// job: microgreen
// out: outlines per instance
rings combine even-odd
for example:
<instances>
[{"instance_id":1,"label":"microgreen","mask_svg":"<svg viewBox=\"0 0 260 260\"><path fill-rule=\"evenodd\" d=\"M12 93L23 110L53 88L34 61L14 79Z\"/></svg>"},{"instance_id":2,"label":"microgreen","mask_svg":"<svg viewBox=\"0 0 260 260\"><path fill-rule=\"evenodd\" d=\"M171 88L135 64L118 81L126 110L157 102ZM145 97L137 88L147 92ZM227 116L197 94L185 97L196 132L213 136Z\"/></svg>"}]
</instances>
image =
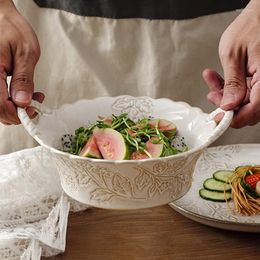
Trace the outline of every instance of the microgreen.
<instances>
[{"instance_id":1,"label":"microgreen","mask_svg":"<svg viewBox=\"0 0 260 260\"><path fill-rule=\"evenodd\" d=\"M72 140L70 149L70 153L78 155L92 134L95 127L102 128L111 128L121 133L130 152L131 153L136 151L145 152L148 156L150 155L146 148L146 142L150 140L154 144L163 144L163 150L162 157L173 155L188 150L187 146L183 141L181 149L174 146L172 144L177 135L176 129L171 131L162 131L158 128L158 124L155 126L150 124L150 118L144 118L135 122L130 119L126 113L124 113L117 116L117 115L112 114L112 116L108 118L103 118L97 121L89 127L81 127L75 130L75 133Z\"/></svg>"}]
</instances>

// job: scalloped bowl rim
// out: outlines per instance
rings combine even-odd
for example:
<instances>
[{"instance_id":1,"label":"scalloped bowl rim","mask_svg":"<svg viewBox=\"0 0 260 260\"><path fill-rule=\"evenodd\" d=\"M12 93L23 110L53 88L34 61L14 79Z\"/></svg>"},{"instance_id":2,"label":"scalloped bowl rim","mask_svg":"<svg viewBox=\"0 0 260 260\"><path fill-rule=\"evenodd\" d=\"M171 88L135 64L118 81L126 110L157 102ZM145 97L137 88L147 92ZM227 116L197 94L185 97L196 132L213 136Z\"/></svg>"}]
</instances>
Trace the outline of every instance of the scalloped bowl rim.
<instances>
[{"instance_id":1,"label":"scalloped bowl rim","mask_svg":"<svg viewBox=\"0 0 260 260\"><path fill-rule=\"evenodd\" d=\"M116 160L98 159L80 156L67 153L46 144L41 140L36 133L33 137L39 144L54 153L59 154L65 156L70 159L74 159L97 163L125 164L127 163L134 164L139 164L145 162L164 161L173 158L177 158L189 156L189 155L201 150L201 151L209 146L213 141L209 138L206 142L201 145L184 152L178 154L165 157L154 158L150 158L137 160ZM187 103L183 101L175 101L168 98L157 98L157 99L146 96L138 96L138 98L148 98L152 100L161 101L166 100L178 104L180 104L190 110L196 111L202 115L210 115L204 112L198 107L192 106ZM106 98L115 98L124 97L130 95L123 95L119 96L107 96L99 97L91 99L81 99L76 101L72 103L67 103L54 110L61 110L65 108L70 106L74 106L78 103L89 101L93 101L94 102L99 99ZM134 95L129 97L135 97Z\"/></svg>"}]
</instances>

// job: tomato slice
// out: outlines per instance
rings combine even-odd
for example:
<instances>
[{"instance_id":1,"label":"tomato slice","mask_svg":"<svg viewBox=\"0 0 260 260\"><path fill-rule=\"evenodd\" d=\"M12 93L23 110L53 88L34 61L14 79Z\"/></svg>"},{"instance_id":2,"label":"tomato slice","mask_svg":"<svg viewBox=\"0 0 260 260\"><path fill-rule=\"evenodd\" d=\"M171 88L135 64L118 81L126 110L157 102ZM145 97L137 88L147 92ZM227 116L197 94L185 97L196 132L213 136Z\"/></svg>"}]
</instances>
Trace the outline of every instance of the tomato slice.
<instances>
[{"instance_id":1,"label":"tomato slice","mask_svg":"<svg viewBox=\"0 0 260 260\"><path fill-rule=\"evenodd\" d=\"M256 172L258 173L255 173L251 175L249 175L245 177L245 182L253 188L256 189L256 185L259 180L260 182L260 172Z\"/></svg>"}]
</instances>

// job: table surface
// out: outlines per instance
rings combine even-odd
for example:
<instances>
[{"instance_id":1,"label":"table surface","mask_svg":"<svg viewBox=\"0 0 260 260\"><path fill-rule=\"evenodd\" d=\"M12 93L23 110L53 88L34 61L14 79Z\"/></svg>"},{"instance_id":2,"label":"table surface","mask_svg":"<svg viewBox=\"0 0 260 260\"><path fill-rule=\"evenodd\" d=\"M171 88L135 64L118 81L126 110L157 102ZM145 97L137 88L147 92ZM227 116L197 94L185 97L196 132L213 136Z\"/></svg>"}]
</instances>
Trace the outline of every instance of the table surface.
<instances>
[{"instance_id":1,"label":"table surface","mask_svg":"<svg viewBox=\"0 0 260 260\"><path fill-rule=\"evenodd\" d=\"M172 209L168 205L149 209L130 211L117 211L92 208L82 212L70 214L67 235L67 244L65 254L47 259L58 260L62 259L70 260L103 259L101 260L114 259L144 259L148 260L163 259L172 259L176 260L181 259L193 259L197 260L210 259L237 260L241 259L260 260L260 233L247 233L221 230L203 225L186 218Z\"/></svg>"}]
</instances>

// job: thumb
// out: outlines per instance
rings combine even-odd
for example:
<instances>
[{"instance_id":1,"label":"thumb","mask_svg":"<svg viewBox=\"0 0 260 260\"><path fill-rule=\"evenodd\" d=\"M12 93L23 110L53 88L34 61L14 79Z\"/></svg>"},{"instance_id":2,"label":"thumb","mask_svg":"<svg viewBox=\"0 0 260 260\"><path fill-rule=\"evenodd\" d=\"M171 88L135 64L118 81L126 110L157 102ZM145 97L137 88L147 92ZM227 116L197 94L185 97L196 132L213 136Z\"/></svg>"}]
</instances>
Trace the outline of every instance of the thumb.
<instances>
[{"instance_id":1,"label":"thumb","mask_svg":"<svg viewBox=\"0 0 260 260\"><path fill-rule=\"evenodd\" d=\"M221 101L220 107L225 110L229 110L234 109L242 103L246 94L246 89L247 91L246 85L245 66L243 61L238 59L230 58L232 59L225 60L222 64L224 72L224 77L225 81L224 88L223 97Z\"/></svg>"},{"instance_id":2,"label":"thumb","mask_svg":"<svg viewBox=\"0 0 260 260\"><path fill-rule=\"evenodd\" d=\"M12 101L18 106L22 107L26 107L30 105L32 98L34 90L33 76L36 63L32 61L33 60L25 57L18 57L20 58L15 57L14 61L14 65L11 82L10 86L10 90Z\"/></svg>"}]
</instances>

